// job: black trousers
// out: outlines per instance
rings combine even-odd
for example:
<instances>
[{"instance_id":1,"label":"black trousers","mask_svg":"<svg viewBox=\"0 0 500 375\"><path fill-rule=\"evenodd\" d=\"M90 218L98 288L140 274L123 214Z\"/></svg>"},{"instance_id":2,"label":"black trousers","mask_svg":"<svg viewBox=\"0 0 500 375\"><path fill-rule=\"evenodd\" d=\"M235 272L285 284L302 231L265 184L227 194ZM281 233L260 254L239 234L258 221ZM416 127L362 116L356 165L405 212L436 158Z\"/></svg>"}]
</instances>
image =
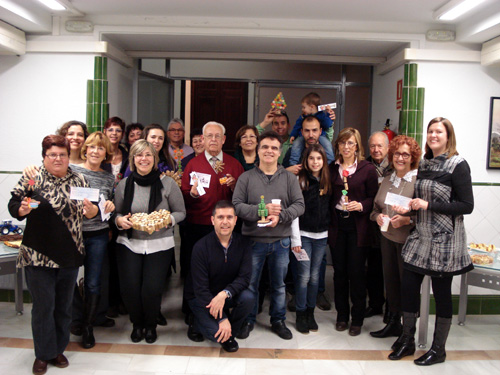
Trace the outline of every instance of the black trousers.
<instances>
[{"instance_id":1,"label":"black trousers","mask_svg":"<svg viewBox=\"0 0 500 375\"><path fill-rule=\"evenodd\" d=\"M192 251L195 244L202 238L210 233L214 230L212 225L193 224L186 221L184 230L185 230L184 236L186 237L182 240L184 244L181 248L180 259L181 257L181 275L185 277L189 274L191 263ZM189 315L191 312L189 305L183 295L182 311L185 315Z\"/></svg>"},{"instance_id":2,"label":"black trousers","mask_svg":"<svg viewBox=\"0 0 500 375\"><path fill-rule=\"evenodd\" d=\"M155 328L158 315L161 305L162 294L165 284L166 276L174 254L173 248L168 250L156 252L151 254L136 254L122 244L117 244L117 257L122 299L129 313L130 319L134 326L150 328Z\"/></svg>"},{"instance_id":3,"label":"black trousers","mask_svg":"<svg viewBox=\"0 0 500 375\"><path fill-rule=\"evenodd\" d=\"M367 260L367 266L366 271L367 275L366 278L368 297L368 305L373 308L376 309L382 308L385 302L384 291L384 278L382 257L381 248L379 247L372 247L368 249Z\"/></svg>"},{"instance_id":4,"label":"black trousers","mask_svg":"<svg viewBox=\"0 0 500 375\"><path fill-rule=\"evenodd\" d=\"M402 290L402 307L404 312L417 313L420 307L420 294L421 284L425 275L413 272L406 269L403 271ZM447 277L431 277L432 289L436 304L436 316L444 318L452 318L452 297L451 288L453 276Z\"/></svg>"},{"instance_id":5,"label":"black trousers","mask_svg":"<svg viewBox=\"0 0 500 375\"><path fill-rule=\"evenodd\" d=\"M331 249L332 261L334 269L334 301L337 312L337 322L349 322L349 310L351 313L353 325L362 327L366 308L366 270L365 266L367 257L368 247L357 247L357 233L354 219L352 215L348 219L338 218L339 225L335 246ZM352 306L350 310L349 296L352 303Z\"/></svg>"},{"instance_id":6,"label":"black trousers","mask_svg":"<svg viewBox=\"0 0 500 375\"><path fill-rule=\"evenodd\" d=\"M240 332L243 324L254 307L255 303L253 293L246 289L229 300L226 300L224 307L224 312L228 318L231 325L232 336L237 336ZM210 314L210 310L206 308L206 304L201 304L199 300L195 298L188 301L190 307L195 317L195 326L197 331L203 334L203 336L210 340L215 342L218 340L215 336L219 328L219 322Z\"/></svg>"},{"instance_id":7,"label":"black trousers","mask_svg":"<svg viewBox=\"0 0 500 375\"><path fill-rule=\"evenodd\" d=\"M36 358L45 361L53 359L64 352L69 342L73 293L75 283L78 272L78 267L66 268L58 268L36 267L29 266L25 268L25 274L27 285L32 297L33 302L32 309L32 329L35 354Z\"/></svg>"},{"instance_id":8,"label":"black trousers","mask_svg":"<svg viewBox=\"0 0 500 375\"><path fill-rule=\"evenodd\" d=\"M382 236L381 241L382 261L384 276L384 280L386 292L387 303L390 311L394 313L398 313L402 311L401 306L401 283L403 272L403 262L401 254L402 248L404 244L394 242Z\"/></svg>"}]
</instances>

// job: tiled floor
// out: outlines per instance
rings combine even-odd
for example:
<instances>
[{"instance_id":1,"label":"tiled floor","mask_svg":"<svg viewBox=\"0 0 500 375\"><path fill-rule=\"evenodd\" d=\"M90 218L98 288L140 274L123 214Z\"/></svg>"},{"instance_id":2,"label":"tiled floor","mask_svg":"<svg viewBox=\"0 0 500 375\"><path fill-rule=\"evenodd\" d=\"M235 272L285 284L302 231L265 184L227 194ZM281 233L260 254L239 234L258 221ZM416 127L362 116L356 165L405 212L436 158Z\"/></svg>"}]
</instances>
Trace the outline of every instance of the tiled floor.
<instances>
[{"instance_id":1,"label":"tiled floor","mask_svg":"<svg viewBox=\"0 0 500 375\"><path fill-rule=\"evenodd\" d=\"M426 374L453 375L481 373L486 374L500 374L500 316L468 316L466 326L453 325L447 345L447 359L445 363L426 368L418 367L408 358L395 362L386 359L394 338L374 339L367 332L382 328L382 316L366 319L361 336L351 337L345 332L340 333L334 330L335 316L333 312L315 311L320 330L306 335L299 334L294 328L295 314L289 312L287 322L294 335L292 340L284 341L271 332L268 324L267 305L258 317L258 323L248 339L239 341L240 349L237 353L230 354L222 351L219 345L209 342L193 343L186 336L186 328L180 310L181 281L174 277L170 282L164 297L162 310L168 320L168 326L158 328L159 340L154 344L133 344L129 337L131 326L126 316L118 317L115 328L95 328L95 334L98 344L92 350L84 350L78 345L79 337L72 336L66 353L71 365L65 370L49 367L48 374L94 375L185 374L278 375L363 374ZM30 374L34 358L30 324L30 305L25 305L25 315L16 316L13 303L0 303L0 374ZM432 338L432 327L428 335ZM430 327L434 320L431 316Z\"/></svg>"}]
</instances>

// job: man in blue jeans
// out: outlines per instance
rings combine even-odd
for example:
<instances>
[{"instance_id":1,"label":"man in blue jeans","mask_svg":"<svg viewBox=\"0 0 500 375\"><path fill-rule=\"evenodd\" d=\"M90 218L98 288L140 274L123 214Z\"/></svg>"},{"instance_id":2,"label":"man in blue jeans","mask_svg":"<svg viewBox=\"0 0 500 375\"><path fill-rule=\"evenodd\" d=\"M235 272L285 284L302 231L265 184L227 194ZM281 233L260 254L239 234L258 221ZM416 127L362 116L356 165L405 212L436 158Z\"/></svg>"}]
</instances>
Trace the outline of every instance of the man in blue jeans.
<instances>
[{"instance_id":1,"label":"man in blue jeans","mask_svg":"<svg viewBox=\"0 0 500 375\"><path fill-rule=\"evenodd\" d=\"M274 130L260 134L258 146L259 165L241 175L236 185L233 195L233 203L236 209L237 216L243 219L242 234L249 237L253 241L252 250L252 273L249 290L254 294L255 302L253 311L249 316L238 337L243 339L248 337L255 324L258 306L258 287L264 262L267 258L271 291L271 299L270 310L272 330L281 338L287 340L292 338L292 333L285 325L286 313L286 296L284 279L288 270L291 228L292 220L304 213L304 200L296 177L278 164L282 144L280 136ZM263 227L258 226L259 217L259 204L263 195L267 212L269 224Z\"/></svg>"},{"instance_id":2,"label":"man in blue jeans","mask_svg":"<svg viewBox=\"0 0 500 375\"><path fill-rule=\"evenodd\" d=\"M193 249L190 272L186 280L185 291L186 299L194 315L194 328L209 340L220 343L223 349L228 352L236 352L239 347L234 337L239 333L247 317L254 305L253 293L248 290L252 270L250 241L246 238L233 231L237 219L234 207L231 202L223 200L216 203L211 218L215 230L196 242Z\"/></svg>"}]
</instances>

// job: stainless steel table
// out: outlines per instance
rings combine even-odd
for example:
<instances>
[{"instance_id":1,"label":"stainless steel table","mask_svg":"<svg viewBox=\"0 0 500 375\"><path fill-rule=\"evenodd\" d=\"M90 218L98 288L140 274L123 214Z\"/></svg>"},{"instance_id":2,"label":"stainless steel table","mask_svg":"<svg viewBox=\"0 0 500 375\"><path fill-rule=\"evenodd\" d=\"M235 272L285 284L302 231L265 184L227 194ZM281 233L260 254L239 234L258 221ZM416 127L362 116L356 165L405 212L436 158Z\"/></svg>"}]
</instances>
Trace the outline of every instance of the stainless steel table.
<instances>
[{"instance_id":1,"label":"stainless steel table","mask_svg":"<svg viewBox=\"0 0 500 375\"><path fill-rule=\"evenodd\" d=\"M489 265L474 265L475 269L461 276L459 303L458 322L459 325L465 325L466 316L468 291L468 285L477 286L500 291L500 252L495 252L487 255L493 256L494 260L493 264ZM420 318L418 328L418 344L420 348L425 348L427 344L427 339L430 297L431 281L429 276L425 276L422 284L421 295ZM487 254L471 250L470 254Z\"/></svg>"},{"instance_id":2,"label":"stainless steel table","mask_svg":"<svg viewBox=\"0 0 500 375\"><path fill-rule=\"evenodd\" d=\"M0 244L0 275L6 275L13 274L15 281L14 285L15 301L15 308L18 315L23 315L23 269L16 268L16 261L18 254L19 249L15 249L5 246L2 241Z\"/></svg>"},{"instance_id":3,"label":"stainless steel table","mask_svg":"<svg viewBox=\"0 0 500 375\"><path fill-rule=\"evenodd\" d=\"M494 262L490 265L476 265L474 270L461 276L460 293L459 303L458 322L459 325L465 325L466 316L468 291L468 285L481 287L500 291L500 252L495 252L489 255L494 256ZM471 250L471 253L479 253L472 250Z\"/></svg>"}]
</instances>

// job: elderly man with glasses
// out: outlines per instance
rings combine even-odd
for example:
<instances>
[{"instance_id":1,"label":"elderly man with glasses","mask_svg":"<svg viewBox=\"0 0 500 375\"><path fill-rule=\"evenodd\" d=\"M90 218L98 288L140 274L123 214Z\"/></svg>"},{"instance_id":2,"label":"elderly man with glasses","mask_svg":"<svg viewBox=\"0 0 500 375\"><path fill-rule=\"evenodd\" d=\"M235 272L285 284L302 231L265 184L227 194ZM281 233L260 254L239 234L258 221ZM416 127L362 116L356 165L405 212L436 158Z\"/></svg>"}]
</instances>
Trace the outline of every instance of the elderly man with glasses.
<instances>
[{"instance_id":1,"label":"elderly man with glasses","mask_svg":"<svg viewBox=\"0 0 500 375\"><path fill-rule=\"evenodd\" d=\"M196 242L203 237L213 231L213 227L211 219L213 208L218 201L224 200L231 201L237 180L244 171L240 163L233 157L223 152L222 147L226 139L224 125L212 121L205 124L202 130L205 152L192 159L187 165L183 173L181 188L184 198L187 212L186 223L188 235L188 242L184 248L186 253L181 254L181 259L189 260L186 265L190 264L192 249ZM188 333L189 338L195 341L203 340L202 336L193 331L192 320L187 320L191 327ZM189 307L184 303L183 312L189 316Z\"/></svg>"}]
</instances>

